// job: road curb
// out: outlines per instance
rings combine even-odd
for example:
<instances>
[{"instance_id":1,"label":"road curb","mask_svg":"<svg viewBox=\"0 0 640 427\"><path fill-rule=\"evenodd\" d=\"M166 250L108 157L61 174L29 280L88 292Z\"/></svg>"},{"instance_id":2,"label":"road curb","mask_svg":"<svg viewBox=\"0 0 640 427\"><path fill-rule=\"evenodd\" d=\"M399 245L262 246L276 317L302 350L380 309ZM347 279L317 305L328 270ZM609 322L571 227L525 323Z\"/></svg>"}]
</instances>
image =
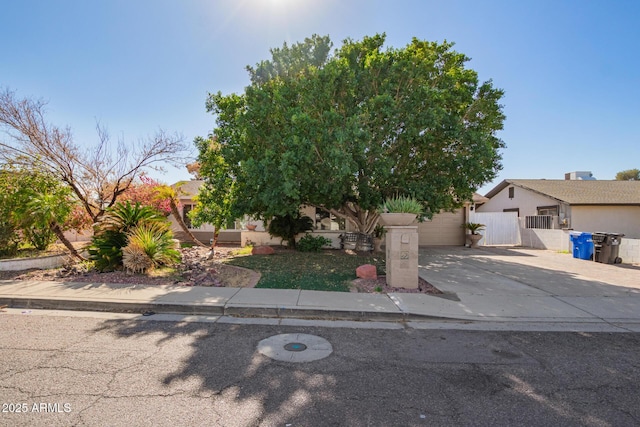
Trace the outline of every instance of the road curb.
<instances>
[{"instance_id":1,"label":"road curb","mask_svg":"<svg viewBox=\"0 0 640 427\"><path fill-rule=\"evenodd\" d=\"M272 306L263 307L251 306L242 307L237 305L226 306L218 305L186 304L112 301L79 300L27 297L0 297L0 305L6 305L12 308L87 311L125 313L140 313L151 312L167 314L227 316L241 318L313 319L331 320L376 321L401 322L416 320L457 320L457 319L413 313L329 309L298 307Z\"/></svg>"}]
</instances>

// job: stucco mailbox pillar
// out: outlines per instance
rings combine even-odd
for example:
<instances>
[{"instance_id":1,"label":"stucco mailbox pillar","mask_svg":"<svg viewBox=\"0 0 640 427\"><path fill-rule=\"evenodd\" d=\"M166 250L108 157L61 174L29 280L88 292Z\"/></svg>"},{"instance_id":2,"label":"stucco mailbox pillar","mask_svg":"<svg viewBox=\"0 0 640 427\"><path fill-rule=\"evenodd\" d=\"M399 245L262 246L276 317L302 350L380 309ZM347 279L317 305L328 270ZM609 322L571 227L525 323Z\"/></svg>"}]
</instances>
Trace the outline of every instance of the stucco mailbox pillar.
<instances>
[{"instance_id":1,"label":"stucco mailbox pillar","mask_svg":"<svg viewBox=\"0 0 640 427\"><path fill-rule=\"evenodd\" d=\"M418 226L385 226L387 231L385 236L386 254L386 281L389 286L414 289L418 287Z\"/></svg>"}]
</instances>

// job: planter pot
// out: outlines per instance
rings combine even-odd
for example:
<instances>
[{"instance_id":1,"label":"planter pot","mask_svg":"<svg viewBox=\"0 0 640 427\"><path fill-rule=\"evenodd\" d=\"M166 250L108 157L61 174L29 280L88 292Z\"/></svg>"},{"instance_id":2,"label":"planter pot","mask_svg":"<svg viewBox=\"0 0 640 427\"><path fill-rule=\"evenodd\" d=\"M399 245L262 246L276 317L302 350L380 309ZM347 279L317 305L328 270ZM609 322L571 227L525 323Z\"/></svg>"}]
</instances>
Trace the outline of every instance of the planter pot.
<instances>
[{"instance_id":1,"label":"planter pot","mask_svg":"<svg viewBox=\"0 0 640 427\"><path fill-rule=\"evenodd\" d=\"M247 224L246 227L249 231L255 231L257 227L257 225L255 224Z\"/></svg>"},{"instance_id":2,"label":"planter pot","mask_svg":"<svg viewBox=\"0 0 640 427\"><path fill-rule=\"evenodd\" d=\"M470 247L472 248L476 248L478 247L478 243L483 237L483 235L479 234L467 234L466 236L468 241L470 242Z\"/></svg>"},{"instance_id":3,"label":"planter pot","mask_svg":"<svg viewBox=\"0 0 640 427\"><path fill-rule=\"evenodd\" d=\"M412 224L416 219L417 215L408 213L380 213L380 221L383 225L392 226L408 226Z\"/></svg>"}]
</instances>

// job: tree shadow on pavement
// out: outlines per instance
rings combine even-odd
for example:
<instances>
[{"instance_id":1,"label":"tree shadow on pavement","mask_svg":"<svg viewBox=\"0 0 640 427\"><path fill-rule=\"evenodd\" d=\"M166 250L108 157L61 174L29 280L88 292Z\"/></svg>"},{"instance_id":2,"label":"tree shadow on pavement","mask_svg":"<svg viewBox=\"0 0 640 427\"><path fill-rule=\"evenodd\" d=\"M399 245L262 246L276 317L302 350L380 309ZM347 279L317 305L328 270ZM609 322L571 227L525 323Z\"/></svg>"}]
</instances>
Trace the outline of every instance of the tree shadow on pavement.
<instances>
[{"instance_id":1,"label":"tree shadow on pavement","mask_svg":"<svg viewBox=\"0 0 640 427\"><path fill-rule=\"evenodd\" d=\"M634 355L640 346L637 338L630 334L528 333L493 333L402 330L378 330L166 322L131 320L109 320L94 331L113 334L135 346L138 339L155 340L158 351L147 363L165 366L164 373L151 380L159 382L166 396L178 392L181 399L192 397L202 398L218 417L210 420L211 425L292 425L354 426L389 425L522 425L527 419L550 425L596 425L633 420L633 397L621 391L636 384L638 374L626 375L638 367ZM279 333L305 333L322 336L333 344L335 353L324 359L307 363L290 363L273 360L257 352L256 345L263 339ZM615 408L599 393L612 392L619 401Z\"/></svg>"}]
</instances>

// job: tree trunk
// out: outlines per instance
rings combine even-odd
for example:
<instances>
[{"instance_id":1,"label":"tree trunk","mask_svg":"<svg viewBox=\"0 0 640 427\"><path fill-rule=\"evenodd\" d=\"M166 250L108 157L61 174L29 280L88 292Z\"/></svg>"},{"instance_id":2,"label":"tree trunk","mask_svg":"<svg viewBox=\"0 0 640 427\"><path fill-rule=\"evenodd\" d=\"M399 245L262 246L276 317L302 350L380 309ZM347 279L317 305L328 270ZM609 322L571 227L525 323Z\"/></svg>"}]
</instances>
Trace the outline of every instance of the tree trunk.
<instances>
[{"instance_id":1,"label":"tree trunk","mask_svg":"<svg viewBox=\"0 0 640 427\"><path fill-rule=\"evenodd\" d=\"M53 222L50 226L53 232L69 251L73 257L78 258L81 262L87 260L81 255L77 251L68 239L64 235L64 233L61 228L57 223Z\"/></svg>"},{"instance_id":2,"label":"tree trunk","mask_svg":"<svg viewBox=\"0 0 640 427\"><path fill-rule=\"evenodd\" d=\"M172 197L169 200L172 213L182 230L188 237L192 242L202 247L209 247L200 241L191 233L179 212L177 205Z\"/></svg>"},{"instance_id":3,"label":"tree trunk","mask_svg":"<svg viewBox=\"0 0 640 427\"><path fill-rule=\"evenodd\" d=\"M211 247L212 252L217 245L217 244L219 236L219 227L216 226L215 228L214 235L211 246Z\"/></svg>"},{"instance_id":4,"label":"tree trunk","mask_svg":"<svg viewBox=\"0 0 640 427\"><path fill-rule=\"evenodd\" d=\"M378 223L379 215L376 211L366 211L361 209L358 205L350 204L346 204L339 210L333 209L329 209L329 212L336 216L347 219L350 222L355 226L358 232L366 234L371 234L377 223Z\"/></svg>"},{"instance_id":5,"label":"tree trunk","mask_svg":"<svg viewBox=\"0 0 640 427\"><path fill-rule=\"evenodd\" d=\"M214 237L213 237L209 255L208 254L207 260L210 260L214 258L215 252L215 247L216 247L219 235L219 227L215 225Z\"/></svg>"}]
</instances>

